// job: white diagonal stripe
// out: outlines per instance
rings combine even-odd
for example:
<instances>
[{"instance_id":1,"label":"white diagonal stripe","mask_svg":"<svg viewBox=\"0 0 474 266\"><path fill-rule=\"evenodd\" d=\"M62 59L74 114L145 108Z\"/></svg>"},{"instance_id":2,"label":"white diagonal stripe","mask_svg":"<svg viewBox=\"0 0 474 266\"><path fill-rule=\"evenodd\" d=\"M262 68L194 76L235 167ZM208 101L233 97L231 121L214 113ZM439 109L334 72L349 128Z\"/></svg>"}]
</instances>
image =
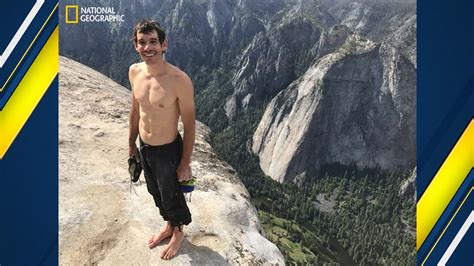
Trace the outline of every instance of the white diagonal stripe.
<instances>
[{"instance_id":1,"label":"white diagonal stripe","mask_svg":"<svg viewBox=\"0 0 474 266\"><path fill-rule=\"evenodd\" d=\"M457 234L440 260L437 265L440 266L445 266L447 262L453 253L464 236L474 221L474 211L472 211L468 218L466 220Z\"/></svg>"},{"instance_id":2,"label":"white diagonal stripe","mask_svg":"<svg viewBox=\"0 0 474 266\"><path fill-rule=\"evenodd\" d=\"M25 32L45 1L46 0L37 0L35 4L28 14L27 16L21 25L8 45L2 55L0 55L0 68L2 68L4 64L14 49Z\"/></svg>"}]
</instances>

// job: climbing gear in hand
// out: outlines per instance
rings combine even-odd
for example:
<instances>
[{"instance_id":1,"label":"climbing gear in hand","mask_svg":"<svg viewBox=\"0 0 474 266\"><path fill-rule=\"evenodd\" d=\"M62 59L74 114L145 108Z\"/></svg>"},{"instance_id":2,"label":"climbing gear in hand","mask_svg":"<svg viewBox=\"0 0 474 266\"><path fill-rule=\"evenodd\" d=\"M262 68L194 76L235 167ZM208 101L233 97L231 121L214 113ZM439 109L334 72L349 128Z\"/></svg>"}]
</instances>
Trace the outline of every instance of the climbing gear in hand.
<instances>
[{"instance_id":1,"label":"climbing gear in hand","mask_svg":"<svg viewBox=\"0 0 474 266\"><path fill-rule=\"evenodd\" d=\"M138 196L133 183L135 183L140 180L139 179L140 175L142 171L142 167L140 161L140 157L138 156L130 156L128 160L128 164L129 166L128 170L130 175L130 194L133 188L133 190L137 196Z\"/></svg>"},{"instance_id":2,"label":"climbing gear in hand","mask_svg":"<svg viewBox=\"0 0 474 266\"><path fill-rule=\"evenodd\" d=\"M135 156L131 156L130 158L129 156L128 163L129 167L128 170L130 174L130 178L133 183L134 181L134 183L138 181L141 173L142 171L142 167L140 163L140 158Z\"/></svg>"},{"instance_id":3,"label":"climbing gear in hand","mask_svg":"<svg viewBox=\"0 0 474 266\"><path fill-rule=\"evenodd\" d=\"M178 183L178 188L184 193L189 193L189 202L191 202L191 197L192 193L190 192L194 191L196 181L196 177L193 176L190 180L179 182Z\"/></svg>"}]
</instances>

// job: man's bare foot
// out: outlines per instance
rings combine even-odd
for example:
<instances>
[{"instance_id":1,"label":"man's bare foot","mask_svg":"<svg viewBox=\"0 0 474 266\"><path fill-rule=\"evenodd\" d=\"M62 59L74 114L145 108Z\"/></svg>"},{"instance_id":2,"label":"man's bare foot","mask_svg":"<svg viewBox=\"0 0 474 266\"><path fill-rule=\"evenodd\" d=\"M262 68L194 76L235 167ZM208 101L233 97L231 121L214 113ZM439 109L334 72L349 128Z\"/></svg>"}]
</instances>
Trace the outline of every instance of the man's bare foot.
<instances>
[{"instance_id":1,"label":"man's bare foot","mask_svg":"<svg viewBox=\"0 0 474 266\"><path fill-rule=\"evenodd\" d=\"M171 240L170 241L160 254L160 257L165 260L168 260L174 257L178 252L184 239L184 237L183 226L181 226L181 230L177 227L174 228Z\"/></svg>"},{"instance_id":2,"label":"man's bare foot","mask_svg":"<svg viewBox=\"0 0 474 266\"><path fill-rule=\"evenodd\" d=\"M159 233L153 235L149 241L148 240L148 245L150 249L152 249L158 245L161 241L169 237L173 234L173 229L169 223L167 223L160 231Z\"/></svg>"}]
</instances>

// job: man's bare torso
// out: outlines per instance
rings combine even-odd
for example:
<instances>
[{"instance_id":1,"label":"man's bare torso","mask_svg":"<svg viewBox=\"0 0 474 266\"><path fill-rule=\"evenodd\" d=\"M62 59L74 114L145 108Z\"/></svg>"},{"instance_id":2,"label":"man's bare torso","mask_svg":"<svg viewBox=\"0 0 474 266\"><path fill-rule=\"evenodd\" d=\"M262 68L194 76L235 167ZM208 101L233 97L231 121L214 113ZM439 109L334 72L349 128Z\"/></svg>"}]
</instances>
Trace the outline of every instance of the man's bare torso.
<instances>
[{"instance_id":1,"label":"man's bare torso","mask_svg":"<svg viewBox=\"0 0 474 266\"><path fill-rule=\"evenodd\" d=\"M166 73L160 76L152 76L147 70L145 63L134 64L133 90L134 96L139 105L139 112L140 116L139 123L139 135L144 142L151 145L161 145L174 141L177 135L177 127L180 114L178 103L177 91L180 83L182 72L174 66L167 64L167 69Z\"/></svg>"}]
</instances>

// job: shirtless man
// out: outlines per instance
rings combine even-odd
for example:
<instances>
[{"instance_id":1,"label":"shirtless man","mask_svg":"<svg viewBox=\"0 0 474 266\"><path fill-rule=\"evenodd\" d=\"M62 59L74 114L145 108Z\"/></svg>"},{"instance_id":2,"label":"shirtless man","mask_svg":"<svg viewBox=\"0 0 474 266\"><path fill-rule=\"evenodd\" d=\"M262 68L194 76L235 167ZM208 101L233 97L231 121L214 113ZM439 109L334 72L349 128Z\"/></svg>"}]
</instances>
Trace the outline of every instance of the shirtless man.
<instances>
[{"instance_id":1,"label":"shirtless man","mask_svg":"<svg viewBox=\"0 0 474 266\"><path fill-rule=\"evenodd\" d=\"M170 241L160 254L161 259L172 259L177 253L184 238L183 227L191 222L191 216L182 192L178 188L178 181L185 181L191 179L190 161L195 139L195 112L192 83L189 77L181 70L163 60L162 54L167 50L166 35L157 22L144 20L138 23L134 30L134 45L143 62L131 65L129 71L129 78L132 89L132 100L130 116L129 143L129 156L136 156L140 153L148 191L152 196L162 216L167 223L158 233L152 236L148 243L150 249L154 248L164 239L171 237ZM180 114L184 129L184 140L182 140L177 128ZM136 146L136 138L139 137L140 149Z\"/></svg>"}]
</instances>

